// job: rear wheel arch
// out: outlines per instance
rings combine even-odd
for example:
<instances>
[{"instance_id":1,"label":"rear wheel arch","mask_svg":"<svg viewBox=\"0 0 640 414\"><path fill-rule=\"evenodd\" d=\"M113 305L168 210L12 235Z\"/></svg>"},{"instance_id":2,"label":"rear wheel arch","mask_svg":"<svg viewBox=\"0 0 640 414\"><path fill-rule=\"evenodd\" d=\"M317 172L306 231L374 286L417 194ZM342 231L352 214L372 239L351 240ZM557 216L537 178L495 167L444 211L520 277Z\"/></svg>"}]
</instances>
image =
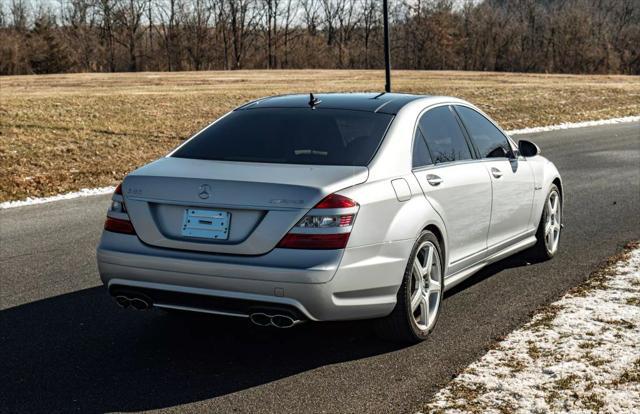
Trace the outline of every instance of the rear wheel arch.
<instances>
[{"instance_id":1,"label":"rear wheel arch","mask_svg":"<svg viewBox=\"0 0 640 414\"><path fill-rule=\"evenodd\" d=\"M441 257L443 269L443 274L446 270L447 258L447 253L445 241L444 234L437 225L433 224L428 224L423 230L429 231L433 233L436 237L438 241L441 252Z\"/></svg>"},{"instance_id":2,"label":"rear wheel arch","mask_svg":"<svg viewBox=\"0 0 640 414\"><path fill-rule=\"evenodd\" d=\"M536 230L536 243L529 250L531 259L535 262L548 260L554 257L558 250L558 246L561 236L563 207L562 194L561 188L555 178L550 185L547 194L544 199L541 217ZM559 205L554 209L550 207L550 198L555 191ZM549 246L550 241L548 237L551 237L551 246Z\"/></svg>"},{"instance_id":3,"label":"rear wheel arch","mask_svg":"<svg viewBox=\"0 0 640 414\"><path fill-rule=\"evenodd\" d=\"M436 325L441 308L444 283L444 273L442 267L442 255L441 242L436 235L434 228L442 236L437 226L427 226L420 233L414 244L406 267L403 276L402 282L396 294L397 298L396 305L390 314L375 321L374 328L382 338L407 343L416 343L424 340ZM440 256L438 261L426 261L426 255L419 259L419 252L428 252L429 256L433 254ZM426 314L424 328L420 324L415 313L420 309L420 316ZM426 302L418 303L413 302L419 295L426 295ZM432 298L435 293L439 294L435 303L435 309L432 309ZM419 268L421 276L415 274L417 261L420 261ZM429 315L436 315L431 319ZM425 279L429 282L423 284ZM429 268L429 273L424 271ZM427 265L433 263L432 267ZM429 248L426 251L422 248ZM428 310L424 310L425 305Z\"/></svg>"},{"instance_id":4,"label":"rear wheel arch","mask_svg":"<svg viewBox=\"0 0 640 414\"><path fill-rule=\"evenodd\" d=\"M563 204L564 202L564 194L562 185L560 177L557 177L552 180L552 184L555 184L559 191L560 199Z\"/></svg>"},{"instance_id":5,"label":"rear wheel arch","mask_svg":"<svg viewBox=\"0 0 640 414\"><path fill-rule=\"evenodd\" d=\"M549 183L546 186L546 192L544 192L542 204L538 214L537 215L537 221L534 223L538 226L542 218L544 211L544 203L546 202L546 198L551 188L554 184L558 188L560 199L561 207L564 207L564 203L565 199L561 179L557 174L551 181L544 181Z\"/></svg>"}]
</instances>

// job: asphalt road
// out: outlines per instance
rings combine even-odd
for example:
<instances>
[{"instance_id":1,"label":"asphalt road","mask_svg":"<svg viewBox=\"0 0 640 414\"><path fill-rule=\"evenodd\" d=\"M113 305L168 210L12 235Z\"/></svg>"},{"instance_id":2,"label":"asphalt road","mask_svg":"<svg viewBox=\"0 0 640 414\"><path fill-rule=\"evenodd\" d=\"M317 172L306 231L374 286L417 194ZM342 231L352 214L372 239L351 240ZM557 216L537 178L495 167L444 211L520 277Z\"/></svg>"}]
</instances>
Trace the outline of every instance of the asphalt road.
<instances>
[{"instance_id":1,"label":"asphalt road","mask_svg":"<svg viewBox=\"0 0 640 414\"><path fill-rule=\"evenodd\" d=\"M553 300L585 278L600 262L617 251L626 240L640 239L640 123L578 129L530 135L562 173L566 190L565 227L559 255L550 262L529 264L524 254L490 266L447 295L439 324L426 343L403 348L374 338L366 323L309 324L287 331L250 327L247 322L205 316L177 317L155 312L135 312L118 309L100 285L93 256L109 199L106 195L0 211L0 412L91 412L147 410L233 412L412 412L464 367L485 353L491 344L527 320L534 309Z\"/></svg>"}]
</instances>

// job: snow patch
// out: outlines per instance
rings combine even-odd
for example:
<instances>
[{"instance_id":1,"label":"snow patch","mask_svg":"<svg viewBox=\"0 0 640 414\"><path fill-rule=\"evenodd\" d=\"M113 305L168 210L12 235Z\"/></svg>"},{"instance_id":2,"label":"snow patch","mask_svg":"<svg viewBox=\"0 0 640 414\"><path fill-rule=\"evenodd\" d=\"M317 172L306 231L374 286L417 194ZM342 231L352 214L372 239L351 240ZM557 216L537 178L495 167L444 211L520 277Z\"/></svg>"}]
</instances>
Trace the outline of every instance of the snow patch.
<instances>
[{"instance_id":1,"label":"snow patch","mask_svg":"<svg viewBox=\"0 0 640 414\"><path fill-rule=\"evenodd\" d=\"M502 412L527 413L569 412L574 413L640 413L640 248L636 248L606 271L604 282L591 285L587 282L535 316L528 324L508 335L497 347L473 364L436 394L426 408L426 412L435 413L498 413Z\"/></svg>"},{"instance_id":2,"label":"snow patch","mask_svg":"<svg viewBox=\"0 0 640 414\"><path fill-rule=\"evenodd\" d=\"M113 193L116 187L101 187L97 188L85 188L78 191L47 197L37 198L28 198L24 200L12 201L8 201L0 203L0 209L5 209L52 202L56 201L72 199L83 197Z\"/></svg>"},{"instance_id":3,"label":"snow patch","mask_svg":"<svg viewBox=\"0 0 640 414\"><path fill-rule=\"evenodd\" d=\"M560 130L588 127L606 125L634 122L640 121L640 116L628 116L626 117L607 119L574 123L566 123L555 125L539 127L535 127L506 131L510 135L516 135L527 134Z\"/></svg>"}]
</instances>

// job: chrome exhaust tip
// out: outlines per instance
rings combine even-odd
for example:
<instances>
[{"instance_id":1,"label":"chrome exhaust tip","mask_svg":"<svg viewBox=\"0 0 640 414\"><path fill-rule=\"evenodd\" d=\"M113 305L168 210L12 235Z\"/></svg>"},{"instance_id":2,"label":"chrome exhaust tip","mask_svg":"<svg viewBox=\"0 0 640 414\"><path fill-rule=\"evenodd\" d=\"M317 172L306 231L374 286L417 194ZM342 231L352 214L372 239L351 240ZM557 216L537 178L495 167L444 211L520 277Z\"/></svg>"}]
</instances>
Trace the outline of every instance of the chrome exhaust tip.
<instances>
[{"instance_id":1,"label":"chrome exhaust tip","mask_svg":"<svg viewBox=\"0 0 640 414\"><path fill-rule=\"evenodd\" d=\"M116 295L115 298L117 304L121 307L126 309L131 308L137 310L147 310L151 308L151 301L143 297L128 296L122 295Z\"/></svg>"},{"instance_id":2,"label":"chrome exhaust tip","mask_svg":"<svg viewBox=\"0 0 640 414\"><path fill-rule=\"evenodd\" d=\"M259 312L249 314L249 318L252 323L256 325L265 327L267 326L271 326L282 329L290 328L296 325L304 322L305 321L286 315L279 314L271 315Z\"/></svg>"},{"instance_id":3,"label":"chrome exhaust tip","mask_svg":"<svg viewBox=\"0 0 640 414\"><path fill-rule=\"evenodd\" d=\"M115 296L116 303L121 307L123 308L127 308L128 307L130 303L130 299L128 297L121 295L117 295L119 296Z\"/></svg>"},{"instance_id":4,"label":"chrome exhaust tip","mask_svg":"<svg viewBox=\"0 0 640 414\"><path fill-rule=\"evenodd\" d=\"M296 320L288 316L284 315L275 315L271 317L271 323L274 327L281 328L290 328L294 326L296 324Z\"/></svg>"},{"instance_id":5,"label":"chrome exhaust tip","mask_svg":"<svg viewBox=\"0 0 640 414\"><path fill-rule=\"evenodd\" d=\"M254 313L249 315L249 317L252 323L259 326L270 326L271 324L271 316L263 313Z\"/></svg>"}]
</instances>

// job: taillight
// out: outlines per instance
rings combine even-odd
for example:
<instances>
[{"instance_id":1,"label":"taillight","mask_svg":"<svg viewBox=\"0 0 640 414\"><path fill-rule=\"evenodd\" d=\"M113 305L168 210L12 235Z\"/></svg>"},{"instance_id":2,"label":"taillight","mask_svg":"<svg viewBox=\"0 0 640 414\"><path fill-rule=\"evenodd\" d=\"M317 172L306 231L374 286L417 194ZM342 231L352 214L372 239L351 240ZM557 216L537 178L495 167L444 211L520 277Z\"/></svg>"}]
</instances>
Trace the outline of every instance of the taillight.
<instances>
[{"instance_id":1,"label":"taillight","mask_svg":"<svg viewBox=\"0 0 640 414\"><path fill-rule=\"evenodd\" d=\"M136 234L133 226L129 220L124 220L107 217L104 225L104 229L108 231L127 234Z\"/></svg>"},{"instance_id":2,"label":"taillight","mask_svg":"<svg viewBox=\"0 0 640 414\"><path fill-rule=\"evenodd\" d=\"M341 215L306 216L301 220L297 223L297 227L304 228L322 228L343 227L350 226L353 220L354 215L352 214L339 216Z\"/></svg>"},{"instance_id":3,"label":"taillight","mask_svg":"<svg viewBox=\"0 0 640 414\"><path fill-rule=\"evenodd\" d=\"M314 208L319 209L349 208L359 206L356 202L349 198L338 194L331 194L318 203Z\"/></svg>"},{"instance_id":4,"label":"taillight","mask_svg":"<svg viewBox=\"0 0 640 414\"><path fill-rule=\"evenodd\" d=\"M346 247L359 206L353 199L337 194L331 194L323 199L300 220L279 243L277 247L282 248L305 249L342 249Z\"/></svg>"},{"instance_id":5,"label":"taillight","mask_svg":"<svg viewBox=\"0 0 640 414\"><path fill-rule=\"evenodd\" d=\"M280 242L278 246L280 248L307 249L342 249L346 247L350 234L351 233L329 234L302 234L288 233Z\"/></svg>"},{"instance_id":6,"label":"taillight","mask_svg":"<svg viewBox=\"0 0 640 414\"><path fill-rule=\"evenodd\" d=\"M112 197L111 205L107 213L107 218L104 225L105 230L118 233L129 234L136 234L135 230L130 220L122 193L122 188L120 183L116 188Z\"/></svg>"}]
</instances>

